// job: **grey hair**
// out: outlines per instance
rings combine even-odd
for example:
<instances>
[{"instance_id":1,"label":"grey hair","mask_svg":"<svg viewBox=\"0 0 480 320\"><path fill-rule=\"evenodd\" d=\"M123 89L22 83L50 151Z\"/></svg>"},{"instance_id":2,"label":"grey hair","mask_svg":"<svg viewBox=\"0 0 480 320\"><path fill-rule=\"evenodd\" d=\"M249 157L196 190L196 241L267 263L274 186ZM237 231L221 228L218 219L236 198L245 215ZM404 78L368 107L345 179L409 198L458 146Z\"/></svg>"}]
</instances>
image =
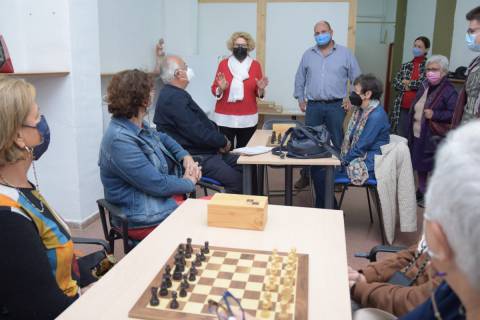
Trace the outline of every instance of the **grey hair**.
<instances>
[{"instance_id":1,"label":"grey hair","mask_svg":"<svg viewBox=\"0 0 480 320\"><path fill-rule=\"evenodd\" d=\"M167 55L163 60L160 65L160 77L163 83L167 84L171 82L174 79L175 75L175 71L181 67L179 65L175 58L176 56L171 55Z\"/></svg>"},{"instance_id":2,"label":"grey hair","mask_svg":"<svg viewBox=\"0 0 480 320\"><path fill-rule=\"evenodd\" d=\"M445 73L448 73L449 69L449 62L448 58L442 55L432 55L426 62L426 66L427 66L431 63L435 63L439 64L442 69Z\"/></svg>"},{"instance_id":3,"label":"grey hair","mask_svg":"<svg viewBox=\"0 0 480 320\"><path fill-rule=\"evenodd\" d=\"M436 156L434 172L430 180L428 190L426 194L426 202L425 219L435 221L441 225L446 235L449 244L454 253L455 262L458 267L466 276L471 286L480 292L480 253L478 249L480 242L480 171L478 167L480 160L480 121L473 121L448 134L444 144L439 148Z\"/></svg>"}]
</instances>

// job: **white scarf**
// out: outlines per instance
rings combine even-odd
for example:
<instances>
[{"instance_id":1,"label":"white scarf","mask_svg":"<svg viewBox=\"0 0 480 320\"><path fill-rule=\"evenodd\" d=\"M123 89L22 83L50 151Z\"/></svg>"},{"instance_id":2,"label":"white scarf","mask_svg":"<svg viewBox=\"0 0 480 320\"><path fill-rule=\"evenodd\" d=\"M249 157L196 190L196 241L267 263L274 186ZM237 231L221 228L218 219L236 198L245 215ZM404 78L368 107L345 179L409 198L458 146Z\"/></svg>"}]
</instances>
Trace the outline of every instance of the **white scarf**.
<instances>
[{"instance_id":1,"label":"white scarf","mask_svg":"<svg viewBox=\"0 0 480 320\"><path fill-rule=\"evenodd\" d=\"M230 89L228 98L228 102L234 102L243 100L244 96L244 85L243 81L249 78L249 71L251 64L253 60L252 58L248 56L240 63L234 56L230 56L228 60L228 66L230 71L233 76L232 81L230 85Z\"/></svg>"}]
</instances>

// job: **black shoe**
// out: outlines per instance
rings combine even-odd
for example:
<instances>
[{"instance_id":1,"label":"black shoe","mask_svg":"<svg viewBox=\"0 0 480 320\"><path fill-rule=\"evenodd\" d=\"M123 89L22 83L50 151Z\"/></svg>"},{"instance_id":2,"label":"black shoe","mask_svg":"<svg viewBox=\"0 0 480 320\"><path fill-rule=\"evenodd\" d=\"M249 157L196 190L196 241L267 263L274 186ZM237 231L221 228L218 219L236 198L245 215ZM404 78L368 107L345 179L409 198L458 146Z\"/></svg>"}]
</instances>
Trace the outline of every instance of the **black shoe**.
<instances>
[{"instance_id":1,"label":"black shoe","mask_svg":"<svg viewBox=\"0 0 480 320\"><path fill-rule=\"evenodd\" d=\"M308 186L309 186L310 182L308 177L304 176L301 176L298 181L294 185L296 189L302 189Z\"/></svg>"},{"instance_id":2,"label":"black shoe","mask_svg":"<svg viewBox=\"0 0 480 320\"><path fill-rule=\"evenodd\" d=\"M424 195L421 191L417 190L416 193L416 198L417 202L420 201L422 201L424 199Z\"/></svg>"},{"instance_id":3,"label":"black shoe","mask_svg":"<svg viewBox=\"0 0 480 320\"><path fill-rule=\"evenodd\" d=\"M425 208L425 200L422 198L421 200L417 201L417 205L422 208Z\"/></svg>"}]
</instances>

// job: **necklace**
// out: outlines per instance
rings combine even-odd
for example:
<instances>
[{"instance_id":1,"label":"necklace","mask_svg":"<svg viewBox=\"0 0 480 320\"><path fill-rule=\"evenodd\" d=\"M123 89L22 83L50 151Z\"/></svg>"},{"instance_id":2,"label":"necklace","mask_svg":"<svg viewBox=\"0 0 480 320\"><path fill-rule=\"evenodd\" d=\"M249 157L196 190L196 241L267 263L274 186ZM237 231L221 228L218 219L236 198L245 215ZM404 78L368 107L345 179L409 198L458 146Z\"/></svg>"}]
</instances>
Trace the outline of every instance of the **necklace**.
<instances>
[{"instance_id":1,"label":"necklace","mask_svg":"<svg viewBox=\"0 0 480 320\"><path fill-rule=\"evenodd\" d=\"M40 208L33 203L22 191L21 188L18 187L8 182L2 174L0 174L0 178L4 184L8 186L9 187L16 189L26 200L28 203L38 210L43 213L45 209L40 195L38 198L40 205L41 208ZM35 169L34 170L34 176L37 182L37 177ZM35 190L39 193L38 187L38 183L36 183L36 188Z\"/></svg>"}]
</instances>

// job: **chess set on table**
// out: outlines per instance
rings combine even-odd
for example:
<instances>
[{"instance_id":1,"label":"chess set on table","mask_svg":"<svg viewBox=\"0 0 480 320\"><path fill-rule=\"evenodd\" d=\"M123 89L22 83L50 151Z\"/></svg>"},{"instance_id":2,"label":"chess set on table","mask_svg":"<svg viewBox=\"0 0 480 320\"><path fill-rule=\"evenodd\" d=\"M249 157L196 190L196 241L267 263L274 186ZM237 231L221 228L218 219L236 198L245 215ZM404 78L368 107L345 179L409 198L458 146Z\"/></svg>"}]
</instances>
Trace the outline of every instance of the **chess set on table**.
<instances>
[{"instance_id":1,"label":"chess set on table","mask_svg":"<svg viewBox=\"0 0 480 320\"><path fill-rule=\"evenodd\" d=\"M267 146L271 147L275 147L280 146L282 140L287 130L291 128L297 126L293 123L289 123L283 124L284 123L279 123L277 124L273 124L272 127L272 133L267 142ZM287 139L285 143L287 143L289 139Z\"/></svg>"},{"instance_id":2,"label":"chess set on table","mask_svg":"<svg viewBox=\"0 0 480 320\"><path fill-rule=\"evenodd\" d=\"M206 241L204 246L192 245L191 239L187 239L187 244L180 244L141 296L129 313L130 317L153 320L172 319L215 319L217 315L209 313L208 306L208 301L221 302L223 294L228 290L239 302L245 312L259 319L278 320L308 320L308 255L296 253L295 248L289 253L273 251L265 251L212 247Z\"/></svg>"}]
</instances>

